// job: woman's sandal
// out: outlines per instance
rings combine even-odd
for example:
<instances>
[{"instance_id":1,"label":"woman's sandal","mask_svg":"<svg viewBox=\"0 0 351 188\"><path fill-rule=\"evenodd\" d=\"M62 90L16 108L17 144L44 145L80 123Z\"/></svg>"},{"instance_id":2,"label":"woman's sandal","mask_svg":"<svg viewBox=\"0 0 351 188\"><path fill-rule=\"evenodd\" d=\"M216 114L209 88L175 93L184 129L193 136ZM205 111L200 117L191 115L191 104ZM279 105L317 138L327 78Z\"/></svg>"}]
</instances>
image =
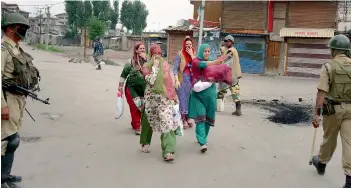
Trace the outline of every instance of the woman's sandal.
<instances>
[{"instance_id":1,"label":"woman's sandal","mask_svg":"<svg viewBox=\"0 0 351 188\"><path fill-rule=\"evenodd\" d=\"M151 145L142 145L141 151L145 153L149 153L150 152L149 147Z\"/></svg>"},{"instance_id":2,"label":"woman's sandal","mask_svg":"<svg viewBox=\"0 0 351 188\"><path fill-rule=\"evenodd\" d=\"M141 134L141 130L139 129L140 130L135 130L135 133L136 135L140 135Z\"/></svg>"},{"instance_id":3,"label":"woman's sandal","mask_svg":"<svg viewBox=\"0 0 351 188\"><path fill-rule=\"evenodd\" d=\"M190 121L192 120L188 120L187 123L189 128L191 128L195 125L192 124L194 123Z\"/></svg>"},{"instance_id":4,"label":"woman's sandal","mask_svg":"<svg viewBox=\"0 0 351 188\"><path fill-rule=\"evenodd\" d=\"M207 151L207 144L206 144L202 146L201 146L200 150L203 154L204 153Z\"/></svg>"},{"instance_id":5,"label":"woman's sandal","mask_svg":"<svg viewBox=\"0 0 351 188\"><path fill-rule=\"evenodd\" d=\"M169 162L174 161L174 157L172 153L169 153L164 156L164 161L165 161Z\"/></svg>"}]
</instances>

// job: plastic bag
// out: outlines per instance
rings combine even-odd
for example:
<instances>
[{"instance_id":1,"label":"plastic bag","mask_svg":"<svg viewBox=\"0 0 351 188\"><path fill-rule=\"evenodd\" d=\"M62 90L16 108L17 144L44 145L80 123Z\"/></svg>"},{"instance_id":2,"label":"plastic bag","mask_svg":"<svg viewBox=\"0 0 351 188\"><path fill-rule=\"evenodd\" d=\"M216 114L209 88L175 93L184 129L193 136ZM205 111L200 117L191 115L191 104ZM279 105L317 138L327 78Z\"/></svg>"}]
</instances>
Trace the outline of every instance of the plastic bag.
<instances>
[{"instance_id":1,"label":"plastic bag","mask_svg":"<svg viewBox=\"0 0 351 188\"><path fill-rule=\"evenodd\" d=\"M118 119L123 115L124 105L124 101L122 92L118 92L117 94L117 98L116 113L115 118Z\"/></svg>"},{"instance_id":2,"label":"plastic bag","mask_svg":"<svg viewBox=\"0 0 351 188\"><path fill-rule=\"evenodd\" d=\"M195 84L194 85L192 89L192 90L196 92L200 92L210 87L213 83L209 82L202 82L201 80L199 81Z\"/></svg>"},{"instance_id":3,"label":"plastic bag","mask_svg":"<svg viewBox=\"0 0 351 188\"><path fill-rule=\"evenodd\" d=\"M119 119L123 114L124 109L124 105L123 92L118 91L117 94L117 99L116 110L115 119ZM121 91L125 91L125 85L129 76L126 77L128 78L126 78L123 86L123 90Z\"/></svg>"},{"instance_id":4,"label":"plastic bag","mask_svg":"<svg viewBox=\"0 0 351 188\"><path fill-rule=\"evenodd\" d=\"M178 127L175 132L176 135L180 136L184 136L183 121L182 123L181 115L179 109L179 104L177 104L173 106L173 122L174 126L178 126Z\"/></svg>"},{"instance_id":5,"label":"plastic bag","mask_svg":"<svg viewBox=\"0 0 351 188\"><path fill-rule=\"evenodd\" d=\"M222 99L217 99L217 112L221 112L224 111L224 100Z\"/></svg>"}]
</instances>

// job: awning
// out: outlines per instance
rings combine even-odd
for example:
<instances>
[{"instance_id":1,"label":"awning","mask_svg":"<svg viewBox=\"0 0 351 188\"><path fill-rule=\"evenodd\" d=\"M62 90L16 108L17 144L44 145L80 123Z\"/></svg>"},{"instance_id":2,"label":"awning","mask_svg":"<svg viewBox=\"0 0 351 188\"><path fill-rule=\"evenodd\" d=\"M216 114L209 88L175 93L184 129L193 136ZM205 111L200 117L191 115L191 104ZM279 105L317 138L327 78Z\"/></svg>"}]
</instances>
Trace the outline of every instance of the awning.
<instances>
[{"instance_id":1,"label":"awning","mask_svg":"<svg viewBox=\"0 0 351 188\"><path fill-rule=\"evenodd\" d=\"M308 28L282 28L280 31L280 37L297 37L316 38L330 38L334 36L334 29L326 28L326 29Z\"/></svg>"}]
</instances>

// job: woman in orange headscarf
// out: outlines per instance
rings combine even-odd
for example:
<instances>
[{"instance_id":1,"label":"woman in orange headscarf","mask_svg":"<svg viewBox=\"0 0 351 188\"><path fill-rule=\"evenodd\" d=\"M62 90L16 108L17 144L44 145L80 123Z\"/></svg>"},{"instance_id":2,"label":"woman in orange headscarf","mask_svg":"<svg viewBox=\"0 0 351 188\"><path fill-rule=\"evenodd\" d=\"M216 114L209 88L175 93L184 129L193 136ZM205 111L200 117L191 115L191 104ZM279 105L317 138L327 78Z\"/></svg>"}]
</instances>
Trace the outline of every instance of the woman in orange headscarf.
<instances>
[{"instance_id":1,"label":"woman in orange headscarf","mask_svg":"<svg viewBox=\"0 0 351 188\"><path fill-rule=\"evenodd\" d=\"M133 52L133 56L131 59L130 63L126 63L121 74L118 90L119 92L123 93L123 86L125 81L126 83L125 90L125 94L130 110L132 120L131 123L132 127L137 135L140 135L141 119L141 111L143 107L144 103L144 95L145 87L146 83L143 76L141 72L143 64L147 61L147 57L145 51L145 45L142 43L137 43L134 47Z\"/></svg>"},{"instance_id":2,"label":"woman in orange headscarf","mask_svg":"<svg viewBox=\"0 0 351 188\"><path fill-rule=\"evenodd\" d=\"M191 127L194 125L189 121L188 116L189 99L190 93L192 87L191 80L192 75L191 66L192 59L196 58L195 57L195 51L193 47L193 43L192 39L188 36L183 40L182 48L180 52L176 56L173 68L173 72L175 77L175 85L177 93L180 103L179 109L181 114L184 126L184 128Z\"/></svg>"}]
</instances>

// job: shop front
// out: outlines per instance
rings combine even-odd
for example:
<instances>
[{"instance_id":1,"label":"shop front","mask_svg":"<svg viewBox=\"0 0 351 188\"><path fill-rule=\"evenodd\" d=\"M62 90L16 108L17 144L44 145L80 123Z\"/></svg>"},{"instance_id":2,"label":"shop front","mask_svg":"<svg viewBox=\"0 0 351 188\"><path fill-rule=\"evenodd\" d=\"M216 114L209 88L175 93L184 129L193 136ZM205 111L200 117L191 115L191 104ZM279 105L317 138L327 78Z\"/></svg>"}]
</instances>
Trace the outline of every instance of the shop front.
<instances>
[{"instance_id":1,"label":"shop front","mask_svg":"<svg viewBox=\"0 0 351 188\"><path fill-rule=\"evenodd\" d=\"M234 37L234 46L237 50L239 55L241 67L243 73L258 74L264 74L265 72L266 54L266 35L258 34L229 34ZM223 36L224 37L228 35L228 33L224 33Z\"/></svg>"},{"instance_id":2,"label":"shop front","mask_svg":"<svg viewBox=\"0 0 351 188\"><path fill-rule=\"evenodd\" d=\"M283 28L280 32L280 37L285 37L285 43L286 47L284 73L285 76L312 77L319 77L321 66L331 58L330 50L327 46L330 38L334 36L334 29L326 28L327 29L309 28Z\"/></svg>"}]
</instances>

